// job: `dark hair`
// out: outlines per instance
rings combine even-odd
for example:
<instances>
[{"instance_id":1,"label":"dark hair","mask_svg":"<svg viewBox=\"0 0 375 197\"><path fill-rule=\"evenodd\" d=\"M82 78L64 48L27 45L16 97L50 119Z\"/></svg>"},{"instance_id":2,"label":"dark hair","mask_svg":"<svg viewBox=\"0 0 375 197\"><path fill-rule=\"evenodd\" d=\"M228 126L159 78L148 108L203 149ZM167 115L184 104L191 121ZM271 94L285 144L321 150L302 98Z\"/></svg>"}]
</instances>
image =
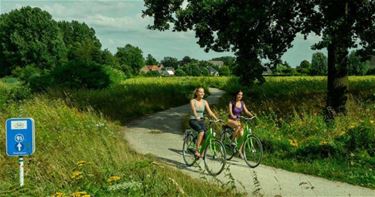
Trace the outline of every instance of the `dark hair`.
<instances>
[{"instance_id":1,"label":"dark hair","mask_svg":"<svg viewBox=\"0 0 375 197\"><path fill-rule=\"evenodd\" d=\"M193 96L194 99L197 98L197 94L196 96L198 90L201 89L205 90L204 89L203 87L199 87L195 89L194 92L194 98Z\"/></svg>"},{"instance_id":2,"label":"dark hair","mask_svg":"<svg viewBox=\"0 0 375 197\"><path fill-rule=\"evenodd\" d=\"M235 103L237 95L241 92L243 93L243 91L241 90L239 90L234 93L236 94L233 94L233 100L231 101L234 101Z\"/></svg>"}]
</instances>

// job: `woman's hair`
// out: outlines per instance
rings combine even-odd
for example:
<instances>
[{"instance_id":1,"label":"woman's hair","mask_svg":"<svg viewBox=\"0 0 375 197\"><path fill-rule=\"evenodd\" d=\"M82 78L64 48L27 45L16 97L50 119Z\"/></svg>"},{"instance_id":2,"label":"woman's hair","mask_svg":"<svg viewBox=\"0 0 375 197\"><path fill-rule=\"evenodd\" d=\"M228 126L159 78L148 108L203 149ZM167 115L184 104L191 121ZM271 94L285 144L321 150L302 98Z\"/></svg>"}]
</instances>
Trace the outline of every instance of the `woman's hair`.
<instances>
[{"instance_id":1,"label":"woman's hair","mask_svg":"<svg viewBox=\"0 0 375 197\"><path fill-rule=\"evenodd\" d=\"M233 96L233 101L237 101L236 100L237 95L241 92L243 93L243 91L242 90L238 90L238 92L237 90Z\"/></svg>"},{"instance_id":2,"label":"woman's hair","mask_svg":"<svg viewBox=\"0 0 375 197\"><path fill-rule=\"evenodd\" d=\"M195 89L194 92L193 98L195 98L193 99L197 98L197 93L199 89L203 89L204 91L204 88L203 87L199 87Z\"/></svg>"}]
</instances>

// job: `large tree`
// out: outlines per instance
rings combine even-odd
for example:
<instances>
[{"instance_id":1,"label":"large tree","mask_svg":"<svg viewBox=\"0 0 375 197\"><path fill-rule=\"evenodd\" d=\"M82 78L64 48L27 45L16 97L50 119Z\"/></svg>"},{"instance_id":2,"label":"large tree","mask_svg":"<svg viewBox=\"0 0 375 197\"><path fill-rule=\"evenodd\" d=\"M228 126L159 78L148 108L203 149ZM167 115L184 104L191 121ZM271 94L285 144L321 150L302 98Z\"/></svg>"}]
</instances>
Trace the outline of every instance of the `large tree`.
<instances>
[{"instance_id":1,"label":"large tree","mask_svg":"<svg viewBox=\"0 0 375 197\"><path fill-rule=\"evenodd\" d=\"M346 113L346 104L348 88L348 49L356 47L361 47L359 53L364 59L367 56L375 53L375 38L372 33L375 32L375 1L371 0L305 0L301 5L302 11L300 17L304 19L302 27L302 33L306 34L313 32L318 35L322 35L322 41L318 43L313 47L317 49L327 48L328 52L328 78L327 109L332 110L337 113Z\"/></svg>"},{"instance_id":2,"label":"large tree","mask_svg":"<svg viewBox=\"0 0 375 197\"><path fill-rule=\"evenodd\" d=\"M129 75L130 74L139 74L141 68L145 65L145 61L144 59L142 50L140 48L127 44L126 46L117 48L117 52L115 55L119 62L121 67L125 74ZM127 73L130 72L132 73Z\"/></svg>"},{"instance_id":3,"label":"large tree","mask_svg":"<svg viewBox=\"0 0 375 197\"><path fill-rule=\"evenodd\" d=\"M59 27L62 34L64 42L68 50L68 59L72 61L94 62L101 63L102 59L101 44L98 38L96 37L94 29L89 27L87 24L76 21L66 22L68 21L62 21L58 23Z\"/></svg>"},{"instance_id":4,"label":"large tree","mask_svg":"<svg viewBox=\"0 0 375 197\"><path fill-rule=\"evenodd\" d=\"M26 67L26 65L33 65L40 69L46 69L48 70L63 62L66 56L66 49L63 41L63 37L60 32L57 23L53 20L51 15L47 12L43 11L39 8L24 7L5 14L0 15L0 76L8 75L17 66L22 67Z\"/></svg>"},{"instance_id":5,"label":"large tree","mask_svg":"<svg viewBox=\"0 0 375 197\"><path fill-rule=\"evenodd\" d=\"M221 0L209 1L204 0L186 1L186 5L183 6L183 0L145 0L146 9L143 13L144 16L150 16L154 18L154 23L148 27L154 29L165 30L170 28L172 23L173 31L181 31L194 30L198 40L198 44L207 51L212 50L220 52L225 51L233 51L236 55L238 65L235 70L244 84L248 84L256 79L260 81L265 81L261 74L265 68L261 64L260 59L268 59L273 63L278 61L283 53L290 47L293 40L298 29L296 27L298 11L295 0L286 0L282 1L270 0L254 1L256 0L226 1Z\"/></svg>"},{"instance_id":6,"label":"large tree","mask_svg":"<svg viewBox=\"0 0 375 197\"><path fill-rule=\"evenodd\" d=\"M260 63L260 58L268 59L275 63L287 49L298 32L307 36L310 32L322 36L323 40L313 47L317 49L328 48L328 79L327 110L345 114L347 95L347 82L348 65L347 61L348 49L352 47L357 47L358 43L361 47L360 53L363 57L375 53L375 37L373 33L375 29L375 1L371 0L266 0L259 1L253 0L224 1L220 0L211 1L199 0L194 1L172 0L145 0L146 9L142 14L154 17L154 24L149 27L153 29L165 30L170 28L170 24L173 24L173 30L180 31L194 30L198 39L198 44L208 50L222 51L231 50L236 53L238 66L236 70L242 82L250 82L256 79L262 80L261 74L263 69ZM182 2L186 2L183 7Z\"/></svg>"}]
</instances>

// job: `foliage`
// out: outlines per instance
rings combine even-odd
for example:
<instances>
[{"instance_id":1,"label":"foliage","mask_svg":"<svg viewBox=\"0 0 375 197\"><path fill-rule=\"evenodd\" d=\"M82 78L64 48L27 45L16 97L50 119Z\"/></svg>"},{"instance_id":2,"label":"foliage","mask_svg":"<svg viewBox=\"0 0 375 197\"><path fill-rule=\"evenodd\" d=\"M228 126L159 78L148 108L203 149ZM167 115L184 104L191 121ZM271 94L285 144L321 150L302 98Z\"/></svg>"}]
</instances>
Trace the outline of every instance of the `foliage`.
<instances>
[{"instance_id":1,"label":"foliage","mask_svg":"<svg viewBox=\"0 0 375 197\"><path fill-rule=\"evenodd\" d=\"M175 69L177 69L179 66L179 60L178 62L177 58L171 57L164 57L163 60L162 59L160 63L165 67L171 67Z\"/></svg>"},{"instance_id":2,"label":"foliage","mask_svg":"<svg viewBox=\"0 0 375 197\"><path fill-rule=\"evenodd\" d=\"M159 64L157 60L150 54L148 54L146 60L145 61L145 65L158 65Z\"/></svg>"},{"instance_id":3,"label":"foliage","mask_svg":"<svg viewBox=\"0 0 375 197\"><path fill-rule=\"evenodd\" d=\"M5 14L0 15L0 76L9 75L16 66L22 67L33 64L40 69L50 69L59 64L65 61L66 55L66 50L61 33L57 24L49 13L38 8L24 7L23 8L17 9Z\"/></svg>"},{"instance_id":4,"label":"foliage","mask_svg":"<svg viewBox=\"0 0 375 197\"><path fill-rule=\"evenodd\" d=\"M139 74L140 70L144 65L144 59L142 53L143 53L141 49L137 47L128 44L124 46L126 47L118 47L115 55L119 62L122 70L126 75L130 74L133 75Z\"/></svg>"},{"instance_id":5,"label":"foliage","mask_svg":"<svg viewBox=\"0 0 375 197\"><path fill-rule=\"evenodd\" d=\"M69 22L65 21L60 21L62 22L58 22L59 29L63 36L64 43L68 50L68 59L71 61L84 61L88 62L92 61L100 63L101 59L101 54L100 47L101 49L101 44L99 40L95 34L95 30L84 23L80 23L77 21L73 21Z\"/></svg>"},{"instance_id":6,"label":"foliage","mask_svg":"<svg viewBox=\"0 0 375 197\"><path fill-rule=\"evenodd\" d=\"M99 114L95 113L89 108L81 111L67 106L63 101L51 99L45 96L39 96L20 104L10 104L5 111L0 111L0 121L4 122L8 117L33 117L37 131L36 140L37 144L36 151L31 157L25 157L25 186L19 189L17 159L5 156L5 151L0 152L0 179L0 195L9 196L81 196L85 195L96 196L141 196L148 195L155 196L186 195L201 196L216 195L235 196L235 193L228 189L219 187L200 180L195 180L174 169L172 169L153 158L136 154L123 139L120 125L112 123L106 120ZM4 135L0 135L0 146L5 147ZM4 134L4 127L0 127L0 131Z\"/></svg>"},{"instance_id":7,"label":"foliage","mask_svg":"<svg viewBox=\"0 0 375 197\"><path fill-rule=\"evenodd\" d=\"M356 54L358 52L354 51L353 51L349 54L348 59L348 74L351 75L365 75L367 72L369 68L369 61L362 61L360 57Z\"/></svg>"},{"instance_id":8,"label":"foliage","mask_svg":"<svg viewBox=\"0 0 375 197\"><path fill-rule=\"evenodd\" d=\"M323 54L325 53L319 52L317 52L312 55L311 71L311 75L326 75L327 73L327 57Z\"/></svg>"},{"instance_id":9,"label":"foliage","mask_svg":"<svg viewBox=\"0 0 375 197\"><path fill-rule=\"evenodd\" d=\"M303 60L300 64L300 65L296 67L296 70L297 72L302 74L303 75L310 75L311 71L311 65L309 61L305 60Z\"/></svg>"},{"instance_id":10,"label":"foliage","mask_svg":"<svg viewBox=\"0 0 375 197\"><path fill-rule=\"evenodd\" d=\"M95 89L99 89L107 87L111 84L111 81L109 75L106 71L103 66L98 64L94 62L82 62L79 61L75 62L71 62L62 66L57 67L52 73L52 77L54 80L54 86L70 88L78 89L82 88Z\"/></svg>"}]
</instances>

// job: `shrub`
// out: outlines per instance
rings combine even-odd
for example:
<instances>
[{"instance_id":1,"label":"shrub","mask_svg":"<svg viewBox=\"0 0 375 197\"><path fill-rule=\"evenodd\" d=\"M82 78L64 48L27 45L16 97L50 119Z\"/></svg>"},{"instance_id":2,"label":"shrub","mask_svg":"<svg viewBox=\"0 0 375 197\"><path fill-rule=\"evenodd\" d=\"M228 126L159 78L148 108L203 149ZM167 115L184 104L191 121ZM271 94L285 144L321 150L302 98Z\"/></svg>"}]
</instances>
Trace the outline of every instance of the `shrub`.
<instances>
[{"instance_id":1,"label":"shrub","mask_svg":"<svg viewBox=\"0 0 375 197\"><path fill-rule=\"evenodd\" d=\"M110 77L103 66L98 64L94 62L86 62L74 61L76 62L71 62L65 65L57 67L53 72L52 76L54 80L54 85L64 87L77 89L80 88L97 89L101 89L109 86L111 83Z\"/></svg>"}]
</instances>

